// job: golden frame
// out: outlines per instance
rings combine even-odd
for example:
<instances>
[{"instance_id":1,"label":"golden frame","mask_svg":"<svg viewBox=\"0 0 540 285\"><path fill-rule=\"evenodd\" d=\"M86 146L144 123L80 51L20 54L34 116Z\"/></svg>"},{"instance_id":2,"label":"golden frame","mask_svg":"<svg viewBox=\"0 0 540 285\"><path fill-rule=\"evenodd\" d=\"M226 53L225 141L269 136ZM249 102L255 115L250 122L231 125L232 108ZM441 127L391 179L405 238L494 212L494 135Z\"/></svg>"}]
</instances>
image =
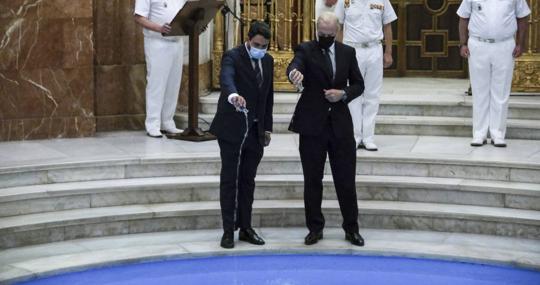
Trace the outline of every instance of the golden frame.
<instances>
[{"instance_id":1,"label":"golden frame","mask_svg":"<svg viewBox=\"0 0 540 285\"><path fill-rule=\"evenodd\" d=\"M421 46L421 56L435 58L448 56L451 48L458 48L459 40L449 40L448 30L437 30L438 17L447 12L450 4L459 4L462 0L446 0L439 9L431 9L426 0L391 0L391 3L399 8L397 28L394 32L396 36L392 42L398 59L395 69L385 70L385 76L402 76L457 77L466 78L468 74L466 60L462 70L438 70L434 60L432 70L407 70L407 46ZM293 91L294 87L288 82L285 73L288 64L293 56L293 37L298 41L307 41L313 39L315 28L315 0L272 0L270 10L266 11L264 5L268 1L260 0L244 0L243 5L244 10L250 13L243 13L242 18L246 21L253 19L269 19L273 31L279 30L286 33L279 46L276 33L272 36L270 51L275 60L274 87L276 91ZM540 54L539 43L540 25L539 0L529 0L532 13L529 17L529 31L527 45L524 55L516 60L512 91L517 92L540 93ZM432 17L433 29L422 30L421 40L406 40L408 16L406 10L408 5L423 5ZM224 38L227 32L224 28L222 13L217 13L215 20L212 85L214 89L219 89L219 74L224 44ZM444 52L426 52L426 37L430 35L444 35ZM239 43L243 40L239 38L240 30L232 31ZM278 2L287 7L278 9ZM297 27L297 33L293 33L293 24Z\"/></svg>"},{"instance_id":2,"label":"golden frame","mask_svg":"<svg viewBox=\"0 0 540 285\"><path fill-rule=\"evenodd\" d=\"M448 55L448 31L438 31L426 30L422 30L421 32L422 42L421 57L447 57ZM443 50L440 52L430 52L426 51L427 47L427 37L429 37L430 36L442 36L443 38Z\"/></svg>"}]
</instances>

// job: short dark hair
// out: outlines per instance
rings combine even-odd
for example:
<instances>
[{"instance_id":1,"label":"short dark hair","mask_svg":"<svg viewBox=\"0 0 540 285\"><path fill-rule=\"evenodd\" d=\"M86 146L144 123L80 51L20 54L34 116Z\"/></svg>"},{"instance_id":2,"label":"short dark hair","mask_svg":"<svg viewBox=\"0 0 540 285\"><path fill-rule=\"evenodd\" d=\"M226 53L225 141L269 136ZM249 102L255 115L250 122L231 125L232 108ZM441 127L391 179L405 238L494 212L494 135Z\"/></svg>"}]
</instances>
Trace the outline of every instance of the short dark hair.
<instances>
[{"instance_id":1,"label":"short dark hair","mask_svg":"<svg viewBox=\"0 0 540 285\"><path fill-rule=\"evenodd\" d=\"M252 21L248 34L248 38L251 39L257 35L262 35L265 39L269 40L271 38L271 34L270 27L264 22L254 20L256 21Z\"/></svg>"}]
</instances>

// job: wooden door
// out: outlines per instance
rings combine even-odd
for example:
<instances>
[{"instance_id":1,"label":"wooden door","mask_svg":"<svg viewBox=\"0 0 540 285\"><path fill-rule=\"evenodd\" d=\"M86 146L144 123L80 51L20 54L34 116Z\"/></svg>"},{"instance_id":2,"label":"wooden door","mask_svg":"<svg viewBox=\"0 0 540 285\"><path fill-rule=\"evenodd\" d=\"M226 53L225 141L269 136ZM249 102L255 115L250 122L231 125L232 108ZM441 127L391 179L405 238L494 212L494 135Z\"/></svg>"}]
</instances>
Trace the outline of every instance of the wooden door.
<instances>
[{"instance_id":1,"label":"wooden door","mask_svg":"<svg viewBox=\"0 0 540 285\"><path fill-rule=\"evenodd\" d=\"M456 12L462 0L392 0L391 2L399 19L393 23L394 43L393 49L394 65L384 73L388 76L425 76L432 77L465 78L467 74L466 62L459 56L459 36L458 25L459 19Z\"/></svg>"}]
</instances>

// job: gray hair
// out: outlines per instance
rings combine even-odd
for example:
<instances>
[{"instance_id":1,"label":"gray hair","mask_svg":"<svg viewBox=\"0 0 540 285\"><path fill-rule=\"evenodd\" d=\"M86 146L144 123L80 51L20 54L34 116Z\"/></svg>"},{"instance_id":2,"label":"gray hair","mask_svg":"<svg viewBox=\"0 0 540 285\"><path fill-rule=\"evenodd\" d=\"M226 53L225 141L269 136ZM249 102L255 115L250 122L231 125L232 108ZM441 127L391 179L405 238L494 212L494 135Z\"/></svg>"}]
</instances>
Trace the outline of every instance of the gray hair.
<instances>
[{"instance_id":1,"label":"gray hair","mask_svg":"<svg viewBox=\"0 0 540 285\"><path fill-rule=\"evenodd\" d=\"M323 12L317 19L317 28L321 23L334 24L336 27L338 32L340 29L340 25L339 20L336 14L332 12Z\"/></svg>"}]
</instances>

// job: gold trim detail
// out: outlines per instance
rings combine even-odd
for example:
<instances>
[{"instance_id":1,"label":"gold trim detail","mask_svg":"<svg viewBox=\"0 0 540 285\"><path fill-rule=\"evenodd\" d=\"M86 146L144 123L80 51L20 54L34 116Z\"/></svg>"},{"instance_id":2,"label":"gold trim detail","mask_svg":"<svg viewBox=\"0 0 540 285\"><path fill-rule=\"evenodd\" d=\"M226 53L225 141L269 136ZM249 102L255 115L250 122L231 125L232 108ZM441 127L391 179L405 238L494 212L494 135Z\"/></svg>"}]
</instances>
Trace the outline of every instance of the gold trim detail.
<instances>
[{"instance_id":1,"label":"gold trim detail","mask_svg":"<svg viewBox=\"0 0 540 285\"><path fill-rule=\"evenodd\" d=\"M448 12L449 6L459 4L462 0L445 0L439 9L432 9L426 0L390 0L398 10L398 21L394 28L394 52L397 56L395 68L385 70L385 76L417 76L440 77L458 77L465 78L468 74L466 64L460 70L439 70L436 58L443 59L453 53L460 42L450 38L449 30L439 28L440 17ZM247 33L249 21L253 19L263 20L271 25L272 33L269 51L273 56L275 61L274 80L274 90L279 91L291 91L295 88L288 82L285 74L288 63L292 60L294 48L301 42L312 40L315 34L315 0L237 0L240 4L240 11L236 11L247 24L243 31L244 37ZM532 12L529 18L529 30L524 55L516 60L512 92L540 93L540 25L539 0L528 0ZM224 16L218 13L214 22L215 26L213 60L212 88L219 89L219 75L222 55L225 49L226 38L235 38L235 45L243 42L238 22L233 20L234 24L227 31L224 22ZM406 40L408 21L415 21L414 15L407 15L407 8L411 5L422 5L432 17L432 29L422 30L421 40ZM432 68L427 70L407 69L407 47L421 47L421 57L432 57ZM426 52L426 37L430 35L441 35L445 36L444 52ZM350 5L352 0L345 0L344 5Z\"/></svg>"},{"instance_id":2,"label":"gold trim detail","mask_svg":"<svg viewBox=\"0 0 540 285\"><path fill-rule=\"evenodd\" d=\"M512 91L515 92L536 93L540 93L540 55L536 54L526 54L521 57L517 59L514 71L513 84Z\"/></svg>"},{"instance_id":3,"label":"gold trim detail","mask_svg":"<svg viewBox=\"0 0 540 285\"><path fill-rule=\"evenodd\" d=\"M529 0L531 11L529 17L529 26L526 47L523 47L526 53L520 57L516 59L512 85L512 92L536 93L540 94L540 51L539 46L540 38L539 40L540 28L540 7L539 0Z\"/></svg>"}]
</instances>

